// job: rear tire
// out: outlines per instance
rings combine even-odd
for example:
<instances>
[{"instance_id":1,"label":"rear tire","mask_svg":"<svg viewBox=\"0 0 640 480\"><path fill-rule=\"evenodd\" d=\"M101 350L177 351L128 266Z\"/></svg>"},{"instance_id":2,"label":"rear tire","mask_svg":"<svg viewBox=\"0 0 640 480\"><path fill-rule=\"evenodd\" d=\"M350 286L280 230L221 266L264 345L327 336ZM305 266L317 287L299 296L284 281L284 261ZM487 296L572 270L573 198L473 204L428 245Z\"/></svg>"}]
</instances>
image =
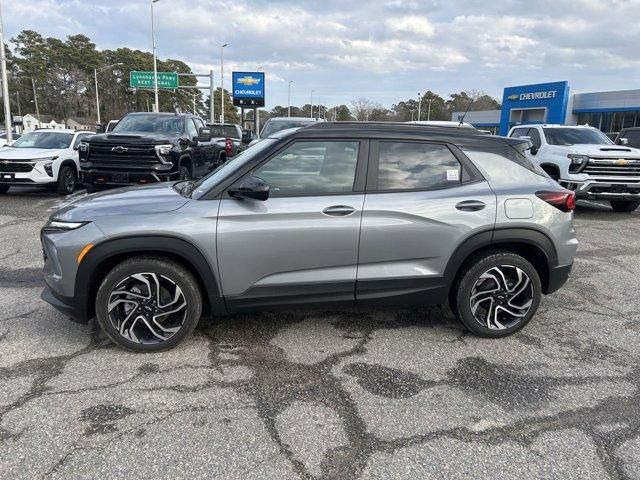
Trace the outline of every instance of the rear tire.
<instances>
[{"instance_id":1,"label":"rear tire","mask_svg":"<svg viewBox=\"0 0 640 480\"><path fill-rule=\"evenodd\" d=\"M72 194L75 189L78 180L76 172L74 168L69 165L65 165L60 168L58 175L58 178L56 188L58 194L65 196Z\"/></svg>"},{"instance_id":2,"label":"rear tire","mask_svg":"<svg viewBox=\"0 0 640 480\"><path fill-rule=\"evenodd\" d=\"M10 188L10 186L6 185L0 185L0 194L4 194L8 192Z\"/></svg>"},{"instance_id":3,"label":"rear tire","mask_svg":"<svg viewBox=\"0 0 640 480\"><path fill-rule=\"evenodd\" d=\"M492 251L472 259L460 273L453 287L451 298L452 303L451 308L458 319L474 334L485 337L496 338L507 336L516 332L525 326L535 314L538 308L542 293L540 277L531 263L519 255L506 251Z\"/></svg>"},{"instance_id":4,"label":"rear tire","mask_svg":"<svg viewBox=\"0 0 640 480\"><path fill-rule=\"evenodd\" d=\"M635 211L640 205L640 202L636 201L610 201L611 206L615 212L627 213Z\"/></svg>"},{"instance_id":5,"label":"rear tire","mask_svg":"<svg viewBox=\"0 0 640 480\"><path fill-rule=\"evenodd\" d=\"M134 257L119 264L106 275L97 292L95 308L98 323L109 338L118 345L126 349L138 352L151 352L171 349L191 333L196 326L202 313L202 297L198 283L191 273L177 263L162 258L152 257Z\"/></svg>"}]
</instances>

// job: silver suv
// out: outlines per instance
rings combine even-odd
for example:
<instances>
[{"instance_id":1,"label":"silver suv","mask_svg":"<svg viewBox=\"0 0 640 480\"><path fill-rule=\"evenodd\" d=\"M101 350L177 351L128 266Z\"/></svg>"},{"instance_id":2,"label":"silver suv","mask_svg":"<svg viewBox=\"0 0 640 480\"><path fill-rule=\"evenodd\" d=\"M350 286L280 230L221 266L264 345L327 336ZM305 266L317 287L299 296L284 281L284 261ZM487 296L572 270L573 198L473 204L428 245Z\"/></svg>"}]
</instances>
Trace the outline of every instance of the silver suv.
<instances>
[{"instance_id":1,"label":"silver suv","mask_svg":"<svg viewBox=\"0 0 640 480\"><path fill-rule=\"evenodd\" d=\"M534 316L542 296L556 291L568 279L577 245L573 223L574 193L562 188L522 155L529 141L488 136L464 129L400 124L352 123L319 123L299 130L281 132L258 143L197 182L183 181L117 190L84 197L54 213L42 231L46 287L42 298L81 323L94 316L115 343L132 350L151 351L172 348L193 330L204 309L214 315L313 304L329 309L339 305L434 304L449 303L457 317L475 334L499 338L521 329Z\"/></svg>"}]
</instances>

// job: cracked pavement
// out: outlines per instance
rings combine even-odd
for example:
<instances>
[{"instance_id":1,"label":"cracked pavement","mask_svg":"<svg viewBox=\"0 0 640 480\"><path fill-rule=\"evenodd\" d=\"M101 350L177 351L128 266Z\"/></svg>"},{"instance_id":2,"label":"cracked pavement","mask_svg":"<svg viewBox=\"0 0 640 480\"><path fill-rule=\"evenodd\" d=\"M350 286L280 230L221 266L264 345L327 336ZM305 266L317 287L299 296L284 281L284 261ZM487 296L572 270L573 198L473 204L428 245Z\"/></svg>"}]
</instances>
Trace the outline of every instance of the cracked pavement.
<instances>
[{"instance_id":1,"label":"cracked pavement","mask_svg":"<svg viewBox=\"0 0 640 480\"><path fill-rule=\"evenodd\" d=\"M640 212L620 215L597 203L580 203L576 217L580 247L571 279L561 291L543 299L537 317L520 333L502 340L480 339L467 334L444 307L246 314L216 319L203 319L193 335L173 351L155 354L132 354L107 343L95 325L75 325L39 299L42 263L38 232L51 210L64 200L45 192L18 189L0 198L0 478L235 478L372 479L405 478L640 479L640 319L638 293L640 273Z\"/></svg>"}]
</instances>

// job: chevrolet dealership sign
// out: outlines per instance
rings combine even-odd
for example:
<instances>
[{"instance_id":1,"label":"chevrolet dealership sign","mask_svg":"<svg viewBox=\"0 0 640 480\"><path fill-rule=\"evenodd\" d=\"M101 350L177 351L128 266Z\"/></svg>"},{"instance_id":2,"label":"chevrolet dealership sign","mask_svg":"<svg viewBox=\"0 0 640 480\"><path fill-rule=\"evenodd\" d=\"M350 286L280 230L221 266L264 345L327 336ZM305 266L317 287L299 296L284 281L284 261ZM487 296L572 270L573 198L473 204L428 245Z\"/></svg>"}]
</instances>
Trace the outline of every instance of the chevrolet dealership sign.
<instances>
[{"instance_id":1,"label":"chevrolet dealership sign","mask_svg":"<svg viewBox=\"0 0 640 480\"><path fill-rule=\"evenodd\" d=\"M552 99L556 98L557 90L552 90L548 91L532 92L526 93L514 94L507 96L508 100L513 101L541 100L542 99Z\"/></svg>"},{"instance_id":2,"label":"chevrolet dealership sign","mask_svg":"<svg viewBox=\"0 0 640 480\"><path fill-rule=\"evenodd\" d=\"M247 107L264 107L265 103L265 90L264 86L265 82L264 72L233 72L232 76L233 100L234 106Z\"/></svg>"}]
</instances>

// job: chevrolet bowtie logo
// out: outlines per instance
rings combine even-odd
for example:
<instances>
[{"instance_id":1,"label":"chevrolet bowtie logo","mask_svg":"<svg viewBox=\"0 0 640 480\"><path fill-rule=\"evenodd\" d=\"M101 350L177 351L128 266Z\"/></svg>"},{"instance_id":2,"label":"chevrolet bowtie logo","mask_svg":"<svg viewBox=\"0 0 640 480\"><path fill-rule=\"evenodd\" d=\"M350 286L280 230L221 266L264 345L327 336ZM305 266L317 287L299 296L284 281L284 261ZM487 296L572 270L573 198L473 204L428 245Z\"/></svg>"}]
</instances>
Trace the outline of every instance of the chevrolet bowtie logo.
<instances>
[{"instance_id":1,"label":"chevrolet bowtie logo","mask_svg":"<svg viewBox=\"0 0 640 480\"><path fill-rule=\"evenodd\" d=\"M508 95L508 100L514 101L519 99L519 95L518 94L514 94L509 96Z\"/></svg>"},{"instance_id":2,"label":"chevrolet bowtie logo","mask_svg":"<svg viewBox=\"0 0 640 480\"><path fill-rule=\"evenodd\" d=\"M250 86L260 84L260 80L261 79L250 76L245 76L240 78L239 79L238 77L237 82L246 86Z\"/></svg>"},{"instance_id":3,"label":"chevrolet bowtie logo","mask_svg":"<svg viewBox=\"0 0 640 480\"><path fill-rule=\"evenodd\" d=\"M616 165L625 166L630 164L630 161L625 159L619 159L615 161L615 163Z\"/></svg>"},{"instance_id":4,"label":"chevrolet bowtie logo","mask_svg":"<svg viewBox=\"0 0 640 480\"><path fill-rule=\"evenodd\" d=\"M123 153L128 151L128 148L123 146L112 147L111 151L119 153Z\"/></svg>"}]
</instances>

